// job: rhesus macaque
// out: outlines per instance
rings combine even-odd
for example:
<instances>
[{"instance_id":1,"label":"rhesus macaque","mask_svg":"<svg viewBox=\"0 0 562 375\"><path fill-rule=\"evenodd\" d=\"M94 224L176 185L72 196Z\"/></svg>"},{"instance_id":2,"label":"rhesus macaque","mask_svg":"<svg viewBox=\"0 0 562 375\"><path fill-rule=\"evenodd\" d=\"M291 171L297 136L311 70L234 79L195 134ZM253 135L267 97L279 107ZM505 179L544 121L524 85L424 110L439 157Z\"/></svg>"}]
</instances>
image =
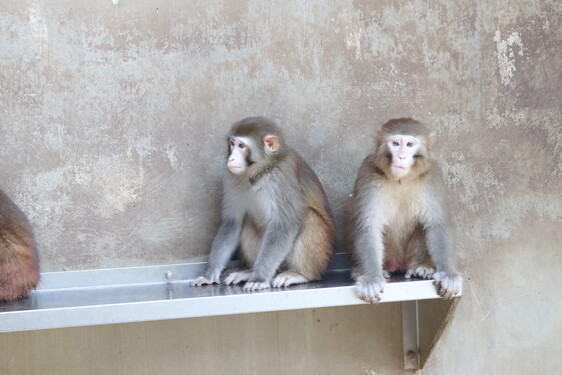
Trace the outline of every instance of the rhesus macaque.
<instances>
[{"instance_id":1,"label":"rhesus macaque","mask_svg":"<svg viewBox=\"0 0 562 375\"><path fill-rule=\"evenodd\" d=\"M39 272L38 254L37 253L36 244L30 224L24 214L4 192L0 190L0 301L10 301L18 299L26 295L29 291L37 286L40 277Z\"/></svg>"},{"instance_id":2,"label":"rhesus macaque","mask_svg":"<svg viewBox=\"0 0 562 375\"><path fill-rule=\"evenodd\" d=\"M190 286L200 286L206 284L221 283L220 276L235 250L240 247L243 260L250 269L231 273L224 280L225 285L236 284L245 281L244 290L251 291L274 287L282 287L319 279L329 262L335 241L333 218L326 196L316 175L301 157L285 143L280 130L273 121L262 117L250 117L233 124L228 140L229 144L228 169L223 182L222 221L212 245L207 273L192 281Z\"/></svg>"},{"instance_id":3,"label":"rhesus macaque","mask_svg":"<svg viewBox=\"0 0 562 375\"><path fill-rule=\"evenodd\" d=\"M448 300L461 291L462 279L454 266L450 225L444 195L444 186L437 162L429 155L434 136L421 122L406 118L388 121L378 132L375 152L365 158L359 170L352 196L349 201L346 228L346 240L356 265L358 297L368 302L379 303L389 273L404 272L406 278L416 277L434 280L442 297Z\"/></svg>"}]
</instances>

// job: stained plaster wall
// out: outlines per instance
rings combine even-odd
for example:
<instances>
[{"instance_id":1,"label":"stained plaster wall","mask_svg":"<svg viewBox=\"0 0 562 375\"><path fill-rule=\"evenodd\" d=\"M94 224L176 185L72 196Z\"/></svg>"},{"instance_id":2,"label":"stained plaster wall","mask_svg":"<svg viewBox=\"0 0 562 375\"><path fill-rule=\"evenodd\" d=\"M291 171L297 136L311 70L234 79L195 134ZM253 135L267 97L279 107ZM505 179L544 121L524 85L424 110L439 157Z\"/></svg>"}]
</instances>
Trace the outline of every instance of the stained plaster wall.
<instances>
[{"instance_id":1,"label":"stained plaster wall","mask_svg":"<svg viewBox=\"0 0 562 375\"><path fill-rule=\"evenodd\" d=\"M430 374L496 374L557 373L562 365L557 339L562 332L559 292L562 210L561 190L562 112L562 3L557 0L527 1L506 0L418 1L142 1L14 1L0 0L0 185L21 206L35 226L44 271L186 262L205 258L217 223L226 133L230 123L252 114L273 117L284 128L289 143L306 158L323 183L341 228L344 203L361 160L372 148L375 127L392 117L413 116L429 124L440 138L436 154L441 160L456 226L456 254L466 282L461 304L423 373ZM161 369L174 374L196 369L205 373L223 373L221 358L230 358L232 373L254 373L266 363L276 374L304 370L311 373L402 374L398 304L138 324L0 335L0 374L151 373ZM261 326L272 322L269 341L259 330L224 327ZM224 346L242 337L244 344Z\"/></svg>"}]
</instances>

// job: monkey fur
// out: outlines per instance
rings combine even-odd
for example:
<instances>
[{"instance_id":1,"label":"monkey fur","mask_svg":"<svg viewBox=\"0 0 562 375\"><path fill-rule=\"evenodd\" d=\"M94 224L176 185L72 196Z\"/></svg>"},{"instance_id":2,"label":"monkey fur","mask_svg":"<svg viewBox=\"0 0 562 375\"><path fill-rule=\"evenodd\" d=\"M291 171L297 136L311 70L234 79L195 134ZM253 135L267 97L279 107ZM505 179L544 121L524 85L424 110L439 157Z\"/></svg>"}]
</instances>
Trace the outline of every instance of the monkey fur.
<instances>
[{"instance_id":1,"label":"monkey fur","mask_svg":"<svg viewBox=\"0 0 562 375\"><path fill-rule=\"evenodd\" d=\"M406 278L415 277L434 280L442 297L448 299L461 291L462 278L455 268L452 251L451 224L445 203L444 186L437 162L430 153L434 137L423 124L407 117L386 122L377 134L375 151L364 159L357 176L352 196L348 201L345 230L346 244L356 266L358 296L368 302L379 303L389 273L404 272Z\"/></svg>"},{"instance_id":2,"label":"monkey fur","mask_svg":"<svg viewBox=\"0 0 562 375\"><path fill-rule=\"evenodd\" d=\"M0 301L9 301L16 300L26 295L28 292L36 287L40 279L38 254L36 244L31 226L26 217L16 205L4 192L0 190Z\"/></svg>"},{"instance_id":3,"label":"monkey fur","mask_svg":"<svg viewBox=\"0 0 562 375\"><path fill-rule=\"evenodd\" d=\"M285 143L281 131L273 121L262 117L249 117L232 125L229 141L228 172L224 175L222 210L222 220L212 245L207 273L191 282L192 287L221 282L220 276L236 248L240 247L242 257L249 269L245 271L231 273L224 279L225 284L235 284L245 281L244 289L252 291L272 287L282 287L319 279L328 264L335 242L333 217L326 196L316 175L303 159Z\"/></svg>"}]
</instances>

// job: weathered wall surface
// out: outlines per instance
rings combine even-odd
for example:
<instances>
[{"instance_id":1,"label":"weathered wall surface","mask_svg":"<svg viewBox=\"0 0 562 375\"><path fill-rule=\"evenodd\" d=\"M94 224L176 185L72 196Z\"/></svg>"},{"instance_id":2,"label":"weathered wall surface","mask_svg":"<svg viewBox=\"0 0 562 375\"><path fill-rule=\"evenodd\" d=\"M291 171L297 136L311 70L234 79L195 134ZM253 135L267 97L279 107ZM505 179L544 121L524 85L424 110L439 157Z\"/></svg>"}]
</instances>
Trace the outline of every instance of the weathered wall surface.
<instances>
[{"instance_id":1,"label":"weathered wall surface","mask_svg":"<svg viewBox=\"0 0 562 375\"><path fill-rule=\"evenodd\" d=\"M562 265L562 52L562 3L558 1L510 1L480 2L477 31L478 47L470 52L479 68L475 96L480 96L475 118L463 124L461 133L452 137L456 150L446 155L449 181L452 190L458 230L458 249L464 258L465 286L462 301L450 327L427 367L430 374L460 373L465 374L543 374L558 373L562 367L561 352L557 343L562 330L560 316L562 309L558 288L562 281L559 270Z\"/></svg>"},{"instance_id":2,"label":"weathered wall surface","mask_svg":"<svg viewBox=\"0 0 562 375\"><path fill-rule=\"evenodd\" d=\"M301 1L119 1L13 1L0 0L0 185L23 208L35 226L45 270L79 269L182 262L205 257L216 226L225 136L230 123L252 114L273 117L285 130L289 143L306 158L323 183L340 225L343 218L343 206L362 158L371 150L375 127L393 117L413 116L431 125L439 137L438 153L448 187L456 226L458 260L466 279L462 302L424 372L428 374L493 374L556 373L562 366L557 340L562 331L557 285L561 285L562 163L562 3L557 0L525 1ZM103 348L139 351L150 357L166 338L141 332L190 323L183 321L122 326L124 338L118 341L103 328L0 335L0 373L75 373L76 368L48 343L55 340L97 342L86 347L84 373L96 373L95 359L118 363L116 373L130 373L139 357L127 356L120 360ZM349 340L358 330L313 329L283 356L291 363L281 371L277 352L285 344L244 346L231 353L221 345L219 329L223 324L286 324L278 315L261 314L248 317L219 318L206 321L214 336L200 343L210 352L199 369L210 374L218 369L212 362L219 352L245 359L261 356L272 359L279 374L305 368L301 353L306 353L309 372L331 373L400 374L400 349L380 355L382 342L366 341L366 349L338 358L345 363L338 368L325 359L342 348L325 346L326 353L312 349L326 340ZM397 308L377 307L369 319L356 307L344 311L362 319L375 336L398 314ZM191 367L178 353L146 363L146 369L179 373ZM381 334L389 347L400 348L400 334ZM180 346L186 332L172 329L167 338ZM287 312L289 318L311 320L314 312ZM328 309L329 322L341 319L342 310ZM225 342L237 342L236 329L223 334ZM259 340L260 332L251 331L243 341ZM16 343L23 338L30 342L30 353ZM302 325L287 328L289 336L303 331ZM30 361L26 371L16 371L22 361ZM135 336L136 344L127 344L128 336Z\"/></svg>"}]
</instances>

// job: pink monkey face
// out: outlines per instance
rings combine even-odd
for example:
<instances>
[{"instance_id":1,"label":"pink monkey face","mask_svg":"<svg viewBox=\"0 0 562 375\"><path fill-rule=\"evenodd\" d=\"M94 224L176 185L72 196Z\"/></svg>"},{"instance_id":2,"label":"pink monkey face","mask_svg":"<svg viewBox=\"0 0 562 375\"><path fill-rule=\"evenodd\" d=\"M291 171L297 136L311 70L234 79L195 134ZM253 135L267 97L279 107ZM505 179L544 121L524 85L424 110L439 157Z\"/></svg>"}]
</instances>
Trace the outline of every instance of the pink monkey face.
<instances>
[{"instance_id":1,"label":"pink monkey face","mask_svg":"<svg viewBox=\"0 0 562 375\"><path fill-rule=\"evenodd\" d=\"M228 160L227 166L230 172L235 175L240 175L245 173L248 166L248 161L249 151L247 143L249 143L248 140L235 137L231 137L229 141L230 145L230 154Z\"/></svg>"},{"instance_id":2,"label":"pink monkey face","mask_svg":"<svg viewBox=\"0 0 562 375\"><path fill-rule=\"evenodd\" d=\"M394 135L387 140L388 148L392 155L391 170L392 175L396 178L401 178L407 175L415 160L415 156L421 145L418 139L409 135Z\"/></svg>"}]
</instances>

